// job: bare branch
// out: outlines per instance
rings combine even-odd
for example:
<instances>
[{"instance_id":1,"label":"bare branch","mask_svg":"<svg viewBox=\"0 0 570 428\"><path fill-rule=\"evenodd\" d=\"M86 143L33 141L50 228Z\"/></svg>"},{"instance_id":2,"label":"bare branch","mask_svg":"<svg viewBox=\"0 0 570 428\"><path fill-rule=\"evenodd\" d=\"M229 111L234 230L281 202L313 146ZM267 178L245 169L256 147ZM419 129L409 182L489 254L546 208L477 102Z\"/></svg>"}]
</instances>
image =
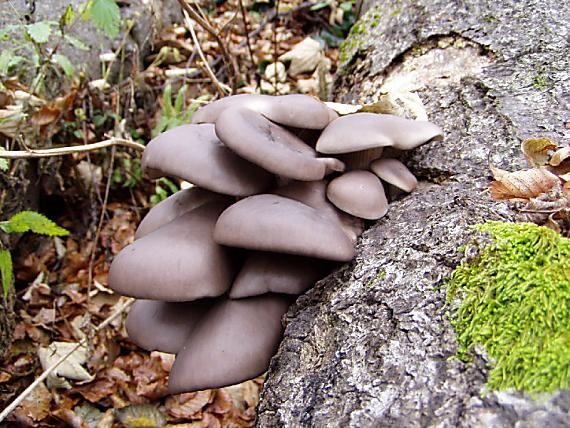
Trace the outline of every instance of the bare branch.
<instances>
[{"instance_id":1,"label":"bare branch","mask_svg":"<svg viewBox=\"0 0 570 428\"><path fill-rule=\"evenodd\" d=\"M113 138L99 142L78 146L61 147L46 149L34 149L15 151L10 151L0 150L0 158L9 159L25 159L61 156L75 153L90 152L114 146L122 146L144 152L145 146L139 143L129 140L114 138Z\"/></svg>"}]
</instances>

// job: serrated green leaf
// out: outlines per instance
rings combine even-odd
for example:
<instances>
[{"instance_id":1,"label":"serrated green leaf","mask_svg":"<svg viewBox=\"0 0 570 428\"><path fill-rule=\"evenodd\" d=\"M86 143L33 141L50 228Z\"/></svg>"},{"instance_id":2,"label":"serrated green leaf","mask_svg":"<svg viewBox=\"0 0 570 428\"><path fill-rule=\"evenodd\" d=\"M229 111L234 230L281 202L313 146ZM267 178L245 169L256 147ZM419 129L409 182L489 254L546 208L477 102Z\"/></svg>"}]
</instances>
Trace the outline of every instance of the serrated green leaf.
<instances>
[{"instance_id":1,"label":"serrated green leaf","mask_svg":"<svg viewBox=\"0 0 570 428\"><path fill-rule=\"evenodd\" d=\"M39 44L47 43L51 34L51 28L49 24L44 21L40 21L26 26L26 31L28 36L35 42Z\"/></svg>"},{"instance_id":2,"label":"serrated green leaf","mask_svg":"<svg viewBox=\"0 0 570 428\"><path fill-rule=\"evenodd\" d=\"M81 40L75 37L68 34L67 33L64 37L72 46L78 49L86 51L90 48Z\"/></svg>"},{"instance_id":3,"label":"serrated green leaf","mask_svg":"<svg viewBox=\"0 0 570 428\"><path fill-rule=\"evenodd\" d=\"M64 13L60 18L59 23L60 28L64 29L63 28L71 24L75 16L75 13L72 5L70 4L69 4L66 9Z\"/></svg>"},{"instance_id":4,"label":"serrated green leaf","mask_svg":"<svg viewBox=\"0 0 570 428\"><path fill-rule=\"evenodd\" d=\"M2 280L3 292L4 299L6 299L11 284L13 272L12 261L11 255L9 251L5 249L0 249L0 268Z\"/></svg>"},{"instance_id":5,"label":"serrated green leaf","mask_svg":"<svg viewBox=\"0 0 570 428\"><path fill-rule=\"evenodd\" d=\"M108 37L113 38L119 33L120 23L121 22L120 9L114 0L93 0L89 9L89 17L96 27L107 35Z\"/></svg>"},{"instance_id":6,"label":"serrated green leaf","mask_svg":"<svg viewBox=\"0 0 570 428\"><path fill-rule=\"evenodd\" d=\"M0 225L5 232L12 233L14 232L19 233L30 231L40 234L55 236L64 236L70 234L67 230L57 225L52 221L43 215L33 211L22 211L11 217L8 221L0 223Z\"/></svg>"},{"instance_id":7,"label":"serrated green leaf","mask_svg":"<svg viewBox=\"0 0 570 428\"><path fill-rule=\"evenodd\" d=\"M60 66L63 70L67 77L71 78L73 77L75 73L75 69L73 65L69 59L64 55L60 54L54 54L52 58L54 62Z\"/></svg>"}]
</instances>

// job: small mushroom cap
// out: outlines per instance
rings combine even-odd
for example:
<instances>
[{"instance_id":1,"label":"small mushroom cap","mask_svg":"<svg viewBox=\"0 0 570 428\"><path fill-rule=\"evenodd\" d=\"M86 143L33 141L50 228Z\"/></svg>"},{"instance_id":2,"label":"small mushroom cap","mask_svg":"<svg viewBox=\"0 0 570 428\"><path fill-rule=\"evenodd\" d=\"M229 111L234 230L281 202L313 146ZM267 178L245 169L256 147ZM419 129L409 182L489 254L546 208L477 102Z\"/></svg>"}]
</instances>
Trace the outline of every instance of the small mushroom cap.
<instances>
[{"instance_id":1,"label":"small mushroom cap","mask_svg":"<svg viewBox=\"0 0 570 428\"><path fill-rule=\"evenodd\" d=\"M331 158L317 158L317 152L290 132L267 119L260 114L252 110L234 107L226 109L220 114L215 125L215 131L221 141L241 157L269 171L284 177L305 181L320 180L331 170L340 171L344 170L344 165L341 161Z\"/></svg>"},{"instance_id":2,"label":"small mushroom cap","mask_svg":"<svg viewBox=\"0 0 570 428\"><path fill-rule=\"evenodd\" d=\"M416 147L430 140L443 138L442 130L432 122L411 120L392 115L369 113L356 113L341 117L333 121L325 128L318 141L316 147L317 151L321 153L332 154L348 153L380 147L391 146L401 150L408 150Z\"/></svg>"},{"instance_id":3,"label":"small mushroom cap","mask_svg":"<svg viewBox=\"0 0 570 428\"><path fill-rule=\"evenodd\" d=\"M215 123L222 112L228 108L241 107L256 111L272 121L287 126L308 129L323 129L334 119L338 116L334 111L321 102L310 96L298 94L279 96L274 96L251 94L243 94L222 98L201 108L192 116L192 123Z\"/></svg>"},{"instance_id":4,"label":"small mushroom cap","mask_svg":"<svg viewBox=\"0 0 570 428\"><path fill-rule=\"evenodd\" d=\"M308 288L314 285L316 281L324 277L331 269L334 264L322 260L304 257L263 252L250 253L232 286L229 297L235 299L254 296L270 292L290 294L301 294Z\"/></svg>"},{"instance_id":5,"label":"small mushroom cap","mask_svg":"<svg viewBox=\"0 0 570 428\"><path fill-rule=\"evenodd\" d=\"M380 218L386 214L388 208L388 204L382 184L379 178L369 171L359 170L354 170L346 173L332 180L327 187L327 197L335 206L344 211L358 217L372 220Z\"/></svg>"},{"instance_id":6,"label":"small mushroom cap","mask_svg":"<svg viewBox=\"0 0 570 428\"><path fill-rule=\"evenodd\" d=\"M169 377L168 392L174 394L227 386L257 377L267 370L271 358L277 350L282 334L281 318L288 309L289 299L283 296L273 295L266 295L247 299L233 300L222 300L206 313L199 324L187 338L184 347L177 355Z\"/></svg>"},{"instance_id":7,"label":"small mushroom cap","mask_svg":"<svg viewBox=\"0 0 570 428\"><path fill-rule=\"evenodd\" d=\"M213 125L209 124L202 125L183 125L164 132L150 142L146 148L142 158L142 166L145 172L152 178L157 178L163 176L173 176L181 178L205 189L232 196L246 196L264 191L273 183L272 175L257 166L238 156L220 142L215 134Z\"/></svg>"},{"instance_id":8,"label":"small mushroom cap","mask_svg":"<svg viewBox=\"0 0 570 428\"><path fill-rule=\"evenodd\" d=\"M196 187L181 190L162 201L152 208L143 219L136 230L135 239L139 239L184 214L207 203L217 200L230 202L230 198Z\"/></svg>"},{"instance_id":9,"label":"small mushroom cap","mask_svg":"<svg viewBox=\"0 0 570 428\"><path fill-rule=\"evenodd\" d=\"M327 199L326 192L328 182L327 180L306 182L294 181L284 186L274 189L271 193L301 202L313 208L326 215L333 220L338 222L344 231L354 244L364 229L363 221L338 209Z\"/></svg>"},{"instance_id":10,"label":"small mushroom cap","mask_svg":"<svg viewBox=\"0 0 570 428\"><path fill-rule=\"evenodd\" d=\"M226 203L215 202L203 205L179 217L123 249L114 259L109 272L109 286L118 293L136 298L172 301L189 301L207 297L219 296L228 290L237 271L237 267L228 249L214 242L212 235L216 220L221 212L227 207Z\"/></svg>"},{"instance_id":11,"label":"small mushroom cap","mask_svg":"<svg viewBox=\"0 0 570 428\"><path fill-rule=\"evenodd\" d=\"M355 255L353 243L337 223L322 213L300 202L274 195L264 194L249 197L234 204L224 211L219 218L214 231L214 238L219 244L248 249L292 254L338 261L350 261Z\"/></svg>"},{"instance_id":12,"label":"small mushroom cap","mask_svg":"<svg viewBox=\"0 0 570 428\"><path fill-rule=\"evenodd\" d=\"M391 184L407 192L411 192L417 185L417 179L405 165L400 160L387 158L385 159L377 159L370 165L370 169L380 178L386 182Z\"/></svg>"},{"instance_id":13,"label":"small mushroom cap","mask_svg":"<svg viewBox=\"0 0 570 428\"><path fill-rule=\"evenodd\" d=\"M161 352L176 353L182 348L186 338L200 321L207 310L213 305L214 299L202 299L191 302L169 302L149 300L136 300L130 310L126 320L126 328L130 339L142 348L151 351L157 350Z\"/></svg>"}]
</instances>

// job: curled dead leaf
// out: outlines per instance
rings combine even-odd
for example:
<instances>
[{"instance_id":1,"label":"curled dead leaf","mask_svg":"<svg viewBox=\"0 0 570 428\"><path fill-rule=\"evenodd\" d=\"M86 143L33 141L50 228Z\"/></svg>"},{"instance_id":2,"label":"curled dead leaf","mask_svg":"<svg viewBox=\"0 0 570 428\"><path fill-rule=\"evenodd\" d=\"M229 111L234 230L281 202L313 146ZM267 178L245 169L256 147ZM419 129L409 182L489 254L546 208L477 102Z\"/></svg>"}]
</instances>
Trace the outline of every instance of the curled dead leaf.
<instances>
[{"instance_id":1,"label":"curled dead leaf","mask_svg":"<svg viewBox=\"0 0 570 428\"><path fill-rule=\"evenodd\" d=\"M543 167L526 170L512 172L508 172L491 166L491 168L495 181L491 182L489 186L493 199L502 200L506 199L515 200L529 200L560 186L560 181L558 177Z\"/></svg>"},{"instance_id":2,"label":"curled dead leaf","mask_svg":"<svg viewBox=\"0 0 570 428\"><path fill-rule=\"evenodd\" d=\"M550 157L549 152L557 149L557 145L547 138L531 138L523 141L521 145L521 149L531 166L535 168L542 166L547 165Z\"/></svg>"},{"instance_id":3,"label":"curled dead leaf","mask_svg":"<svg viewBox=\"0 0 570 428\"><path fill-rule=\"evenodd\" d=\"M570 146L558 149L552 156L549 162L549 165L554 166L558 166L564 161L570 158Z\"/></svg>"}]
</instances>

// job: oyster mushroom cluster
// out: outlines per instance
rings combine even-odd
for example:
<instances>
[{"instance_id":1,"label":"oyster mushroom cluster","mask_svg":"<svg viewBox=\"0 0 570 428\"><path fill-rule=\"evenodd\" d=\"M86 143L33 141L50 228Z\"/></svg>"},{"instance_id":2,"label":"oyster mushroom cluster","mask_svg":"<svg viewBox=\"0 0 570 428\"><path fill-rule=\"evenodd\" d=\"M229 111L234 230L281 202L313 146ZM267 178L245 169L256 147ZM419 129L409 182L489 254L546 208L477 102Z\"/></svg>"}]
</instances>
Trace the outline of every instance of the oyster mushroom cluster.
<instances>
[{"instance_id":1,"label":"oyster mushroom cluster","mask_svg":"<svg viewBox=\"0 0 570 428\"><path fill-rule=\"evenodd\" d=\"M181 126L163 133L148 144L142 159L144 172L152 178L172 176L194 183L194 187L180 191L152 208L137 229L134 243L122 250L113 261L109 275L109 286L119 293L137 298L127 318L126 326L130 337L143 348L177 354L169 379L169 392L177 393L231 385L258 376L266 370L282 336L281 319L292 300L341 263L354 258L356 241L363 229L363 219L378 219L386 213L388 205L381 179L408 192L416 186L416 179L402 163L395 159L379 159L384 146L406 150L442 136L441 129L428 122L406 120L395 116L363 113L340 117L323 103L304 95L269 96L261 95L238 95L216 101L197 111L192 124Z\"/></svg>"}]
</instances>

